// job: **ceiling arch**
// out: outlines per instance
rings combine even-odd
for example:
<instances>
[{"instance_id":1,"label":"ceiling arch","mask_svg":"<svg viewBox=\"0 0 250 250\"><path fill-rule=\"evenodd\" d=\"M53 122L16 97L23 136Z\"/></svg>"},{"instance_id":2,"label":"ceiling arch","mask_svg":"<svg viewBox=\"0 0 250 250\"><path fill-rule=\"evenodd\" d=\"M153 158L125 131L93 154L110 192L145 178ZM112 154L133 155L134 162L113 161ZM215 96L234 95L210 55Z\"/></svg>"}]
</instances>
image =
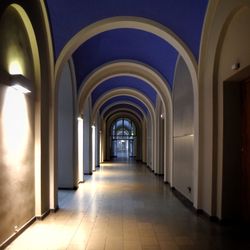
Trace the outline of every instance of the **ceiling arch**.
<instances>
[{"instance_id":1,"label":"ceiling arch","mask_svg":"<svg viewBox=\"0 0 250 250\"><path fill-rule=\"evenodd\" d=\"M79 112L82 112L84 104L91 92L99 85L103 82L116 76L132 76L141 80L153 87L161 99L164 104L164 111L171 115L172 113L172 104L170 91L168 87L164 78L160 74L149 67L140 63L132 61L116 61L108 64L104 65L88 76L88 77L82 85L78 96Z\"/></svg>"},{"instance_id":2,"label":"ceiling arch","mask_svg":"<svg viewBox=\"0 0 250 250\"><path fill-rule=\"evenodd\" d=\"M96 101L102 94L107 92L112 89L125 87L134 89L139 91L150 98L151 102L155 105L156 105L156 100L157 94L155 90L148 84L142 80L134 77L132 76L116 76L114 77L106 80L100 83L91 93L92 105L94 105Z\"/></svg>"},{"instance_id":3,"label":"ceiling arch","mask_svg":"<svg viewBox=\"0 0 250 250\"><path fill-rule=\"evenodd\" d=\"M104 94L98 99L93 107L91 117L92 123L94 122L97 115L97 112L101 111L100 109L103 104L104 104L112 98L123 96L133 97L136 99L140 100L147 108L149 112L151 119L155 121L155 111L153 105L149 99L139 92L135 90L124 88L120 88L122 89L117 89L107 92L109 93Z\"/></svg>"},{"instance_id":4,"label":"ceiling arch","mask_svg":"<svg viewBox=\"0 0 250 250\"><path fill-rule=\"evenodd\" d=\"M203 22L206 11L208 0L191 1L179 0L158 0L157 2L150 0L126 0L108 1L96 0L74 1L74 3L67 1L55 0L51 1L47 0L47 8L49 13L54 41L54 45L56 57L71 38L77 34L78 32L91 24L106 18L111 18L119 16L132 16L150 19L170 29L185 42L197 59L199 52L199 46ZM68 22L64 22L66 18Z\"/></svg>"},{"instance_id":5,"label":"ceiling arch","mask_svg":"<svg viewBox=\"0 0 250 250\"><path fill-rule=\"evenodd\" d=\"M108 106L113 105L119 102L124 104L127 103L133 103L133 105L140 108L143 112L143 113L147 115L149 112L147 107L143 102L136 98L132 96L122 95L118 96L114 96L110 98L104 103L100 106L100 113L102 113Z\"/></svg>"},{"instance_id":6,"label":"ceiling arch","mask_svg":"<svg viewBox=\"0 0 250 250\"><path fill-rule=\"evenodd\" d=\"M138 116L138 112L137 114L136 111L128 109L124 109L120 108L122 109L117 108L117 109L110 111L110 112L102 118L107 119L109 119L107 118L113 115L111 114L117 114L121 115L123 113L133 114L136 118L137 117L138 120L142 121L142 117Z\"/></svg>"},{"instance_id":7,"label":"ceiling arch","mask_svg":"<svg viewBox=\"0 0 250 250\"><path fill-rule=\"evenodd\" d=\"M78 48L89 39L103 32L111 30L128 28L129 29L133 29L145 31L153 34L159 37L169 44L174 47L183 58L187 65L190 71L194 85L198 86L197 85L197 61L194 56L194 55L187 45L171 30L165 26L152 20L144 18L139 17L123 16L117 16L119 17L108 18L89 25L81 30L71 38L63 48L56 62L55 71L55 77L57 82L60 75L62 68L64 64L77 48Z\"/></svg>"},{"instance_id":8,"label":"ceiling arch","mask_svg":"<svg viewBox=\"0 0 250 250\"><path fill-rule=\"evenodd\" d=\"M146 115L141 108L134 104L129 102L117 102L114 104L109 105L100 113L101 117L105 117L108 116L111 112L115 111L126 110L130 110L132 112L136 113L137 115L138 116L142 118L146 116Z\"/></svg>"},{"instance_id":9,"label":"ceiling arch","mask_svg":"<svg viewBox=\"0 0 250 250\"><path fill-rule=\"evenodd\" d=\"M77 75L78 87L88 74L96 68L111 61L120 60L134 60L151 66L161 73L169 83L172 86L175 65L178 53L170 44L154 34L140 30L123 28L125 29L118 29L106 31L95 36L88 40L75 51L73 55Z\"/></svg>"}]
</instances>

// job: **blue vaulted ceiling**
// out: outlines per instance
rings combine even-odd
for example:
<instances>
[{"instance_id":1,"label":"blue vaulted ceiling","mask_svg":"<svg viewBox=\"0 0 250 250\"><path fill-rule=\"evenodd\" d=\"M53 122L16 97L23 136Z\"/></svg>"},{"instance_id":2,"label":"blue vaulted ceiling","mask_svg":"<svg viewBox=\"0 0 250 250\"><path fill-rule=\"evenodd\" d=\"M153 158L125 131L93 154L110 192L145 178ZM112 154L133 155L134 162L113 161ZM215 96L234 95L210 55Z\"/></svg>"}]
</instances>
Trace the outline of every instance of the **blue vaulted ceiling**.
<instances>
[{"instance_id":1,"label":"blue vaulted ceiling","mask_svg":"<svg viewBox=\"0 0 250 250\"><path fill-rule=\"evenodd\" d=\"M102 83L97 87L95 89L92 93L92 105L94 106L95 103L100 96L113 89L117 88L121 88L125 87L137 90L141 92L143 94L149 97L153 105L154 104L155 106L156 100L156 96L157 94L155 90L148 84L137 78L129 76L118 76L105 81Z\"/></svg>"},{"instance_id":2,"label":"blue vaulted ceiling","mask_svg":"<svg viewBox=\"0 0 250 250\"><path fill-rule=\"evenodd\" d=\"M73 1L65 0L47 0L47 6L50 18L55 51L55 55L57 58L62 49L71 38L83 28L97 21L107 18L118 16L131 16L147 18L156 21L172 30L175 33L184 41L196 57L198 58L201 33L208 0L195 0L191 1L183 0L103 0L77 0Z\"/></svg>"},{"instance_id":3,"label":"blue vaulted ceiling","mask_svg":"<svg viewBox=\"0 0 250 250\"><path fill-rule=\"evenodd\" d=\"M46 3L50 21L54 48L55 59L57 59L61 51L74 35L89 25L106 18L121 16L140 17L155 21L168 28L180 38L190 50L198 62L202 29L206 11L208 0L194 0L192 1L182 0L82 0L68 1L70 0L47 0ZM150 33L136 29L112 29L92 37L78 48L75 48L73 55L78 89L88 74L89 74L104 64L117 60L131 60L140 62L149 66L160 73L169 84L170 89L172 87L174 75L175 66L178 53L172 46L158 37ZM128 81L124 78L119 80L120 85L134 84L136 88L140 88L151 100L155 99L154 94L147 92L148 87L141 82L138 85L136 81ZM94 101L98 93L106 91L108 85L114 87L114 79L111 79L94 91L92 95ZM118 99L123 100L119 96Z\"/></svg>"},{"instance_id":4,"label":"blue vaulted ceiling","mask_svg":"<svg viewBox=\"0 0 250 250\"><path fill-rule=\"evenodd\" d=\"M133 29L116 29L118 30L113 30L102 33L90 39L85 43L75 52L73 56L77 75L76 75L78 84L81 84L85 77L96 68L106 63L116 60L135 60L151 66L153 68L158 70L165 78L169 83L171 87L172 85L174 72L177 55L177 51L169 44L160 38L150 33Z\"/></svg>"}]
</instances>

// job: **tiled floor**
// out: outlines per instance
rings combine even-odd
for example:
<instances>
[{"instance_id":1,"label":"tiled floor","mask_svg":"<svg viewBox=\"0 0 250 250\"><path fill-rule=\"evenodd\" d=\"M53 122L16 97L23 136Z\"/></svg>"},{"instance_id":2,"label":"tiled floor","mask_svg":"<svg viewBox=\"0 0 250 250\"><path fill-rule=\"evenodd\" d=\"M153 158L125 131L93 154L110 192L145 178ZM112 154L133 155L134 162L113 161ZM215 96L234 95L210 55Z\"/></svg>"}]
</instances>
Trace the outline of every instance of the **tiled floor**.
<instances>
[{"instance_id":1,"label":"tiled floor","mask_svg":"<svg viewBox=\"0 0 250 250\"><path fill-rule=\"evenodd\" d=\"M63 249L76 250L80 249L95 250L143 249L186 250L215 250L219 249L232 250L250 249L247 233L243 234L236 229L226 228L210 222L206 219L196 215L181 203L170 190L168 186L163 184L162 179L153 175L144 165L123 163L103 164L99 170L75 191L59 191L60 209L56 214L51 214L43 221L37 221L7 248L17 250L29 249L33 250L48 249Z\"/></svg>"}]
</instances>

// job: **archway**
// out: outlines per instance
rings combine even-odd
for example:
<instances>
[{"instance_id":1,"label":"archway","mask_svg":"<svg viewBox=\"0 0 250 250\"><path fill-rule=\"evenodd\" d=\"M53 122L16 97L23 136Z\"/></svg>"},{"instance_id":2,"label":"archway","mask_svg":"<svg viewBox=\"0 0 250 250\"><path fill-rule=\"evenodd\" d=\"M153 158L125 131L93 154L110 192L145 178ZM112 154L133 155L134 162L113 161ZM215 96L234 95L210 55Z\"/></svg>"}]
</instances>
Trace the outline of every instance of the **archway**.
<instances>
[{"instance_id":1,"label":"archway","mask_svg":"<svg viewBox=\"0 0 250 250\"><path fill-rule=\"evenodd\" d=\"M111 125L107 127L110 136L109 141L111 146L110 151L110 158L116 158L119 160L128 159L137 157L137 137L138 129L132 119L130 119L127 117L120 114L118 115L121 116L117 118L113 121L112 121Z\"/></svg>"},{"instance_id":2,"label":"archway","mask_svg":"<svg viewBox=\"0 0 250 250\"><path fill-rule=\"evenodd\" d=\"M158 94L162 101L163 105L164 113L168 118L164 124L164 148L166 149L166 153L164 155L164 180L172 184L172 101L170 91L167 82L163 79L161 75L152 69L150 67L135 61L116 61L103 66L91 74L89 76L82 84L78 98L79 102L79 112L81 112L84 102L90 94L93 89L100 84L105 80L109 79L116 76L127 75L135 77L140 79L144 81L148 84L152 86ZM157 167L157 158L154 156L153 166ZM155 145L156 141L151 144ZM152 149L156 151L156 148ZM155 134L153 137L156 138ZM157 168L152 168L155 170Z\"/></svg>"},{"instance_id":3,"label":"archway","mask_svg":"<svg viewBox=\"0 0 250 250\"><path fill-rule=\"evenodd\" d=\"M190 71L194 92L194 101L195 105L194 116L194 168L194 178L195 182L194 189L194 206L197 207L198 201L198 111L197 66L196 60L188 48L175 34L165 27L156 22L144 18L132 17L116 17L105 19L88 26L76 34L67 44L63 49L58 58L56 64L56 83L61 72L62 66L68 58L79 46L90 38L102 32L114 29L128 28L137 29L152 33L161 38L173 46L181 55L184 59ZM164 134L170 138L164 140L164 144L167 151L164 162L165 167L164 172L165 181L168 181L172 186L172 122L165 125ZM168 166L168 171L166 168Z\"/></svg>"}]
</instances>

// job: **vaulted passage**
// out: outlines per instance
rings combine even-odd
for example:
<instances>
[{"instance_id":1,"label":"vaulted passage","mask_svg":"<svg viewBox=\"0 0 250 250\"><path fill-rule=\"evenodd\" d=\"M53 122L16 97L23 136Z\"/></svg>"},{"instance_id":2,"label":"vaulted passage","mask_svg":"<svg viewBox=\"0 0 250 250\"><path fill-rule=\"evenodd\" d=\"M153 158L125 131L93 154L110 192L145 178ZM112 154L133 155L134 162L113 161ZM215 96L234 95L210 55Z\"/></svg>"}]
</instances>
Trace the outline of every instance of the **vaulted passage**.
<instances>
[{"instance_id":1,"label":"vaulted passage","mask_svg":"<svg viewBox=\"0 0 250 250\"><path fill-rule=\"evenodd\" d=\"M214 250L219 249L249 249L243 235L227 227L223 228L217 224L197 215L181 203L167 185L163 184L162 180L151 173L145 165L132 161L128 162L110 162L101 165L94 175L86 179L85 183L80 185L78 191L60 191L59 196L60 209L56 214L51 214L43 221L38 221L30 227L15 241L10 245L8 249L80 249L111 249L115 250L124 249L169 249L173 250L192 249Z\"/></svg>"}]
</instances>

